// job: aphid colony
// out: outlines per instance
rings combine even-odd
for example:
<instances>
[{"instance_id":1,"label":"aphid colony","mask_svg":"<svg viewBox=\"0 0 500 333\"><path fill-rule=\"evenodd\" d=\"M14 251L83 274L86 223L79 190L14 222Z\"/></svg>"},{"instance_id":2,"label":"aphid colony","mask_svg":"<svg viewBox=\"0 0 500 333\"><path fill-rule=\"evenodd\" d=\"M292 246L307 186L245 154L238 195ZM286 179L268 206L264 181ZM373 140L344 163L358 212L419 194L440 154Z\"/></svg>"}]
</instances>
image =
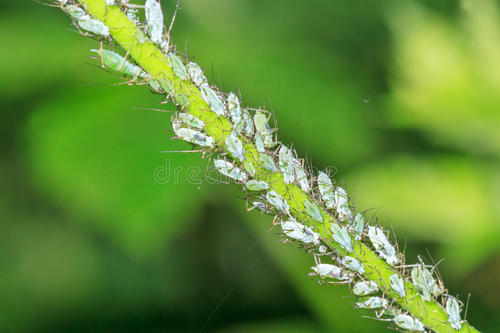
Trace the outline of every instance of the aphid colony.
<instances>
[{"instance_id":1,"label":"aphid colony","mask_svg":"<svg viewBox=\"0 0 500 333\"><path fill-rule=\"evenodd\" d=\"M224 142L218 142L206 133L206 124L200 119L180 110L172 118L172 127L177 138L219 154L213 161L215 169L223 175L242 185L252 199L253 205L266 213L276 215L284 237L299 244L315 255L316 261L311 274L323 282L350 283L354 295L359 297L356 307L380 311L377 316L386 316L400 328L408 330L425 331L425 327L420 320L396 307L395 297L404 298L407 294L408 277L395 273L390 276L388 284L395 296L387 299L387 293L382 291L377 283L364 279L365 268L354 251L354 243L368 239L373 249L387 264L394 266L400 262L397 252L381 228L365 224L364 216L359 213L353 216L346 191L342 187L334 185L327 173L320 171L316 178L309 172L293 150L275 140L276 130L269 126L270 113L262 110L243 108L238 97L233 93L225 94L210 86L200 66L193 62L184 63L177 55L169 50L169 36L165 34L162 9L158 0L146 0L144 6L132 5L126 0L106 0L106 4L119 6L131 21L138 23L139 9L143 8L146 20L144 27L151 41L162 49L175 75L181 80L192 82L198 89L202 98L216 116L225 118L231 122L231 131L224 134ZM172 94L173 87L167 89L144 70L116 52L102 49L92 51L99 55L102 65L134 81L140 79L147 83L153 92L161 94ZM266 174L281 174L284 183L296 185L312 199L301 202L302 210L311 220L305 223L297 220L287 200L274 189L268 178L261 177ZM58 0L61 8L71 16L77 28L107 41L110 35L108 27L88 14L83 8L68 0ZM411 269L411 282L423 299L427 301L434 299L445 293L429 270L422 262ZM454 298L447 295L445 308L450 326L459 330L462 325L459 302ZM341 252L330 248L318 231L328 216L333 217L334 221L327 232L328 240L334 242ZM253 145L258 155L258 161L248 161L245 148ZM258 175L259 167L266 172ZM321 263L320 258L331 263Z\"/></svg>"}]
</instances>

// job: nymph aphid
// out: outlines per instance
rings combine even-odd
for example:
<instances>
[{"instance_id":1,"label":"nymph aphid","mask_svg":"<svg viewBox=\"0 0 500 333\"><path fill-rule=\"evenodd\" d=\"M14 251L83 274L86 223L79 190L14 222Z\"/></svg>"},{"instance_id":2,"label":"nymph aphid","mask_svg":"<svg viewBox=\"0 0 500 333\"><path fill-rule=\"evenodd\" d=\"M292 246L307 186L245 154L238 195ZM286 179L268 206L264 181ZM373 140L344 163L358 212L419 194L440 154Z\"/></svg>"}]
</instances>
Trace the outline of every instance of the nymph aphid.
<instances>
[{"instance_id":1,"label":"nymph aphid","mask_svg":"<svg viewBox=\"0 0 500 333\"><path fill-rule=\"evenodd\" d=\"M311 201L307 200L306 199L303 203L305 212L312 218L316 221L319 222L323 222L323 218L321 214L321 212L316 204Z\"/></svg>"},{"instance_id":2,"label":"nymph aphid","mask_svg":"<svg viewBox=\"0 0 500 333\"><path fill-rule=\"evenodd\" d=\"M325 264L319 263L315 266L311 267L311 268L314 272L315 275L317 275L322 278L328 277L329 278L341 279L341 273L342 273L341 269L337 266L330 264Z\"/></svg>"},{"instance_id":3,"label":"nymph aphid","mask_svg":"<svg viewBox=\"0 0 500 333\"><path fill-rule=\"evenodd\" d=\"M422 263L417 265L412 269L411 274L412 281L414 285L422 296L423 299L429 301L434 297L441 295L444 291L439 286L431 271L429 270Z\"/></svg>"},{"instance_id":4,"label":"nymph aphid","mask_svg":"<svg viewBox=\"0 0 500 333\"><path fill-rule=\"evenodd\" d=\"M345 220L347 218L351 217L352 215L348 205L348 198L347 194L344 189L340 187L336 187L334 193L334 200L335 204L334 205L341 220Z\"/></svg>"},{"instance_id":5,"label":"nymph aphid","mask_svg":"<svg viewBox=\"0 0 500 333\"><path fill-rule=\"evenodd\" d=\"M372 226L368 226L368 236L372 244L381 257L385 259L388 264L393 265L399 262L396 252L393 246L389 242L382 229Z\"/></svg>"},{"instance_id":6,"label":"nymph aphid","mask_svg":"<svg viewBox=\"0 0 500 333\"><path fill-rule=\"evenodd\" d=\"M323 172L319 172L317 181L322 200L325 202L327 208L332 208L335 206L335 202L334 191L333 186L331 180L327 174Z\"/></svg>"},{"instance_id":7,"label":"nymph aphid","mask_svg":"<svg viewBox=\"0 0 500 333\"><path fill-rule=\"evenodd\" d=\"M425 331L424 326L418 319L414 318L411 316L403 314L399 314L394 317L394 321L400 328L412 331Z\"/></svg>"},{"instance_id":8,"label":"nymph aphid","mask_svg":"<svg viewBox=\"0 0 500 333\"><path fill-rule=\"evenodd\" d=\"M294 174L294 158L292 153L290 149L289 149L284 145L283 144L280 148L279 153L279 165L281 172L282 172L284 177L284 181L287 183L293 183L295 179Z\"/></svg>"},{"instance_id":9,"label":"nymph aphid","mask_svg":"<svg viewBox=\"0 0 500 333\"><path fill-rule=\"evenodd\" d=\"M168 53L167 58L168 58L174 72L180 79L185 80L189 80L189 77L185 66L181 59L175 54L173 53Z\"/></svg>"},{"instance_id":10,"label":"nymph aphid","mask_svg":"<svg viewBox=\"0 0 500 333\"><path fill-rule=\"evenodd\" d=\"M353 224L351 228L354 231L356 240L361 240L364 229L365 223L364 218L362 214L359 213L355 216Z\"/></svg>"},{"instance_id":11,"label":"nymph aphid","mask_svg":"<svg viewBox=\"0 0 500 333\"><path fill-rule=\"evenodd\" d=\"M274 161L272 157L266 154L261 153L260 155L259 153L259 159L262 164L262 167L268 170L273 172L277 172L278 170Z\"/></svg>"},{"instance_id":12,"label":"nymph aphid","mask_svg":"<svg viewBox=\"0 0 500 333\"><path fill-rule=\"evenodd\" d=\"M280 212L289 213L289 206L286 200L287 199L282 198L279 194L274 191L269 191L266 195L266 200Z\"/></svg>"},{"instance_id":13,"label":"nymph aphid","mask_svg":"<svg viewBox=\"0 0 500 333\"><path fill-rule=\"evenodd\" d=\"M200 130L203 129L204 125L203 121L202 121L198 118L193 116L190 114L183 112L181 112L177 114L177 118L183 123L187 125L187 126L191 128Z\"/></svg>"},{"instance_id":14,"label":"nymph aphid","mask_svg":"<svg viewBox=\"0 0 500 333\"><path fill-rule=\"evenodd\" d=\"M92 33L99 36L105 37L109 37L110 33L109 32L109 28L100 21L93 18L89 15L81 8L75 5L66 5L64 8L69 15L74 18L77 25L82 29Z\"/></svg>"},{"instance_id":15,"label":"nymph aphid","mask_svg":"<svg viewBox=\"0 0 500 333\"><path fill-rule=\"evenodd\" d=\"M148 31L151 39L154 43L161 43L163 39L164 23L163 19L164 19L162 11L161 6L158 0L146 0L145 5L145 13Z\"/></svg>"},{"instance_id":16,"label":"nymph aphid","mask_svg":"<svg viewBox=\"0 0 500 333\"><path fill-rule=\"evenodd\" d=\"M331 226L331 231L333 239L346 251L349 253L353 252L352 246L352 242L349 234L345 227L343 227L335 223L334 222Z\"/></svg>"},{"instance_id":17,"label":"nymph aphid","mask_svg":"<svg viewBox=\"0 0 500 333\"><path fill-rule=\"evenodd\" d=\"M200 88L202 95L204 99L209 105L212 111L216 113L218 117L219 116L223 115L225 113L225 109L224 104L221 99L213 89L208 86L203 86Z\"/></svg>"},{"instance_id":18,"label":"nymph aphid","mask_svg":"<svg viewBox=\"0 0 500 333\"><path fill-rule=\"evenodd\" d=\"M227 161L219 159L215 159L214 162L215 168L222 174L236 181L240 182L244 182L247 180L247 176L245 172L242 171L231 163Z\"/></svg>"},{"instance_id":19,"label":"nymph aphid","mask_svg":"<svg viewBox=\"0 0 500 333\"><path fill-rule=\"evenodd\" d=\"M242 116L243 117L244 129L245 134L247 137L251 137L254 133L254 126L251 115L250 114L247 109L243 109Z\"/></svg>"},{"instance_id":20,"label":"nymph aphid","mask_svg":"<svg viewBox=\"0 0 500 333\"><path fill-rule=\"evenodd\" d=\"M308 177L304 168L301 164L299 160L295 159L294 160L294 170L296 178L302 190L306 192L310 191L310 184L308 178Z\"/></svg>"},{"instance_id":21,"label":"nymph aphid","mask_svg":"<svg viewBox=\"0 0 500 333\"><path fill-rule=\"evenodd\" d=\"M236 133L234 131L227 135L225 142L228 150L233 157L238 160L243 161L245 157L245 151L242 143L239 139Z\"/></svg>"},{"instance_id":22,"label":"nymph aphid","mask_svg":"<svg viewBox=\"0 0 500 333\"><path fill-rule=\"evenodd\" d=\"M263 112L257 111L254 116L254 121L256 132L262 136L265 146L269 148L275 145L272 135L272 132L268 124L268 117Z\"/></svg>"},{"instance_id":23,"label":"nymph aphid","mask_svg":"<svg viewBox=\"0 0 500 333\"><path fill-rule=\"evenodd\" d=\"M319 234L315 232L310 228L294 220L289 220L291 221L281 222L281 226L283 231L285 235L296 240L298 240L306 244L311 243L315 245L319 244Z\"/></svg>"},{"instance_id":24,"label":"nymph aphid","mask_svg":"<svg viewBox=\"0 0 500 333\"><path fill-rule=\"evenodd\" d=\"M385 299L380 297L375 296L371 297L370 297L364 301L358 302L355 305L359 308L375 309L379 308L383 308L387 307L388 303L389 302Z\"/></svg>"},{"instance_id":25,"label":"nymph aphid","mask_svg":"<svg viewBox=\"0 0 500 333\"><path fill-rule=\"evenodd\" d=\"M187 62L186 67L187 71L193 83L199 87L203 86L208 85L208 81L199 65L193 62Z\"/></svg>"},{"instance_id":26,"label":"nymph aphid","mask_svg":"<svg viewBox=\"0 0 500 333\"><path fill-rule=\"evenodd\" d=\"M392 274L389 278L389 280L391 287L400 297L404 297L406 296L406 292L403 278L398 274Z\"/></svg>"},{"instance_id":27,"label":"nymph aphid","mask_svg":"<svg viewBox=\"0 0 500 333\"><path fill-rule=\"evenodd\" d=\"M374 293L378 291L378 287L376 283L372 281L360 281L362 282L358 282L353 286L352 290L355 295L360 296L365 296Z\"/></svg>"},{"instance_id":28,"label":"nymph aphid","mask_svg":"<svg viewBox=\"0 0 500 333\"><path fill-rule=\"evenodd\" d=\"M362 264L356 259L352 257L348 256L346 256L342 258L341 263L348 269L352 271L357 273L362 274L364 273L364 268Z\"/></svg>"},{"instance_id":29,"label":"nymph aphid","mask_svg":"<svg viewBox=\"0 0 500 333\"><path fill-rule=\"evenodd\" d=\"M460 307L458 302L454 297L450 296L448 296L446 302L446 312L448 315L448 321L452 327L458 330L460 330L462 326L460 318Z\"/></svg>"},{"instance_id":30,"label":"nymph aphid","mask_svg":"<svg viewBox=\"0 0 500 333\"><path fill-rule=\"evenodd\" d=\"M269 189L269 185L264 181L258 180L250 180L245 183L245 186L248 190L253 191L260 191Z\"/></svg>"},{"instance_id":31,"label":"nymph aphid","mask_svg":"<svg viewBox=\"0 0 500 333\"><path fill-rule=\"evenodd\" d=\"M127 75L133 77L139 77L142 71L140 67L133 64L128 61L123 57L117 53L109 50L103 49L98 50L96 49L91 49L91 52L95 52L101 57L102 63L105 67L109 68L119 73Z\"/></svg>"},{"instance_id":32,"label":"nymph aphid","mask_svg":"<svg viewBox=\"0 0 500 333\"><path fill-rule=\"evenodd\" d=\"M199 131L189 128L181 127L180 121L174 119L172 122L174 133L181 139L188 142L196 144L203 147L213 147L215 142L213 138Z\"/></svg>"}]
</instances>

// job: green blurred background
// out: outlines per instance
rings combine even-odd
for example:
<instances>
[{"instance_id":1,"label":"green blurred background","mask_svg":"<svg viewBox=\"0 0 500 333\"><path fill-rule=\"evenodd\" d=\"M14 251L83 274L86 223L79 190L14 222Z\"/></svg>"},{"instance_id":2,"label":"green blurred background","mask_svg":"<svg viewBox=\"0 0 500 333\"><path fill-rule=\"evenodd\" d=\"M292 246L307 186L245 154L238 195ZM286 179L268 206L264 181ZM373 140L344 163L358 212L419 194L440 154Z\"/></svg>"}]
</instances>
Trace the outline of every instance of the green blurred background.
<instances>
[{"instance_id":1,"label":"green blurred background","mask_svg":"<svg viewBox=\"0 0 500 333\"><path fill-rule=\"evenodd\" d=\"M344 287L321 287L306 276L314 261L290 243L282 244L269 216L247 211L241 193L232 185L215 185L203 177L207 161L198 154L164 154L162 150L189 149L187 144L172 141L168 114L141 109L157 107L160 99L143 87L116 86L120 79L97 68L88 51L98 43L78 35L63 12L29 0L4 0L0 2L0 99L1 103L0 208L0 332L36 331L53 332L122 331L132 332L185 331L257 332L384 332L387 324L362 318L363 312L351 309L352 299ZM430 263L445 258L439 267L450 293L469 303L467 317L480 330L492 332L500 327L500 248L498 240L500 233L500 2L491 0L449 1L386 1L184 0L172 34L179 50L187 53L207 69L208 78L226 91L240 90L245 104L274 110L283 143L292 144L318 168L333 167L358 206L379 217L382 224L394 231L411 264L420 255ZM176 1L162 1L169 20Z\"/></svg>"}]
</instances>

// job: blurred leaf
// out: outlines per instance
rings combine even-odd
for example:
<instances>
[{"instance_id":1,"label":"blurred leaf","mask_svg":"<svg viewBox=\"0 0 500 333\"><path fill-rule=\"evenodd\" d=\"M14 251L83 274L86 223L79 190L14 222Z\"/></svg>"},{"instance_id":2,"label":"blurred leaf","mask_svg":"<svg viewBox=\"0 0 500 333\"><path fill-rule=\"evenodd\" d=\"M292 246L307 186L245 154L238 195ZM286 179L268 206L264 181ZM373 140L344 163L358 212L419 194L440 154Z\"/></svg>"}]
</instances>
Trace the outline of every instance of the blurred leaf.
<instances>
[{"instance_id":1,"label":"blurred leaf","mask_svg":"<svg viewBox=\"0 0 500 333\"><path fill-rule=\"evenodd\" d=\"M205 168L199 154L160 154L163 149L190 149L188 144L168 142L168 137L173 136L164 130L169 127L170 117L164 113L130 109L145 103L151 103L153 99L144 88L118 87L101 87L69 91L43 106L32 117L27 133L35 181L47 194L56 199L74 215L83 215L92 218L96 226L135 254L145 254L163 245L169 234L187 225L198 214L201 198L197 189ZM196 179L189 179L191 171L197 171Z\"/></svg>"}]
</instances>

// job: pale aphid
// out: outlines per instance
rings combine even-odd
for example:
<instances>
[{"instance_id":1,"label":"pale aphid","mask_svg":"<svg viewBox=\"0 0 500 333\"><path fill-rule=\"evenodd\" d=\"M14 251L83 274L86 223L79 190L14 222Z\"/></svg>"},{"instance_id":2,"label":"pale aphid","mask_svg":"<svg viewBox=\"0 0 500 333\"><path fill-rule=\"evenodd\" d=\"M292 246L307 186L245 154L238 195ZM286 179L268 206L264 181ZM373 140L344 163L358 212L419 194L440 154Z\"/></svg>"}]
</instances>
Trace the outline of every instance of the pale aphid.
<instances>
[{"instance_id":1,"label":"pale aphid","mask_svg":"<svg viewBox=\"0 0 500 333\"><path fill-rule=\"evenodd\" d=\"M335 205L335 203L333 187L331 180L327 174L323 172L319 172L318 175L318 181L317 179L318 186L321 196L327 207L328 208L333 208Z\"/></svg>"},{"instance_id":2,"label":"pale aphid","mask_svg":"<svg viewBox=\"0 0 500 333\"><path fill-rule=\"evenodd\" d=\"M356 306L360 308L374 309L379 308L383 308L387 307L388 303L389 302L385 299L380 297L374 296L373 296L362 302L358 302L357 301Z\"/></svg>"},{"instance_id":3,"label":"pale aphid","mask_svg":"<svg viewBox=\"0 0 500 333\"><path fill-rule=\"evenodd\" d=\"M66 5L64 8L67 13L73 18L75 19L79 19L85 16L87 16L87 13L80 7L76 5Z\"/></svg>"},{"instance_id":4,"label":"pale aphid","mask_svg":"<svg viewBox=\"0 0 500 333\"><path fill-rule=\"evenodd\" d=\"M99 35L105 37L109 37L110 33L109 28L100 21L92 18L82 9L75 5L66 5L64 8L70 16L74 18L79 27L96 35Z\"/></svg>"},{"instance_id":5,"label":"pale aphid","mask_svg":"<svg viewBox=\"0 0 500 333\"><path fill-rule=\"evenodd\" d=\"M336 187L334 193L334 205L340 218L343 220L352 216L351 212L348 205L348 197L346 192L343 188L339 187Z\"/></svg>"},{"instance_id":6,"label":"pale aphid","mask_svg":"<svg viewBox=\"0 0 500 333\"><path fill-rule=\"evenodd\" d=\"M257 112L256 112L253 118L254 118L254 122L256 130L257 133L262 135L264 142L264 143L266 147L271 147L275 145L274 141L272 137L272 131L268 124L268 120L267 115L259 111Z\"/></svg>"},{"instance_id":7,"label":"pale aphid","mask_svg":"<svg viewBox=\"0 0 500 333\"><path fill-rule=\"evenodd\" d=\"M279 167L283 174L285 183L293 183L295 179L294 174L294 158L292 153L290 149L289 149L284 145L282 145L279 151Z\"/></svg>"},{"instance_id":8,"label":"pale aphid","mask_svg":"<svg viewBox=\"0 0 500 333\"><path fill-rule=\"evenodd\" d=\"M105 1L106 5L110 6L115 5L115 0L107 0Z\"/></svg>"},{"instance_id":9,"label":"pale aphid","mask_svg":"<svg viewBox=\"0 0 500 333\"><path fill-rule=\"evenodd\" d=\"M354 220L354 224L353 222L352 228L355 234L355 238L356 240L360 240L362 238L362 234L364 230L364 227L365 223L364 218L362 214L358 213L355 217Z\"/></svg>"},{"instance_id":10,"label":"pale aphid","mask_svg":"<svg viewBox=\"0 0 500 333\"><path fill-rule=\"evenodd\" d=\"M346 228L339 225L335 223L332 223L330 231L331 229L333 239L345 250L350 253L351 252L353 252L352 243L350 236Z\"/></svg>"},{"instance_id":11,"label":"pale aphid","mask_svg":"<svg viewBox=\"0 0 500 333\"><path fill-rule=\"evenodd\" d=\"M188 74L193 82L193 83L199 87L206 85L208 85L208 81L199 65L193 62L188 62L186 66Z\"/></svg>"},{"instance_id":12,"label":"pale aphid","mask_svg":"<svg viewBox=\"0 0 500 333\"><path fill-rule=\"evenodd\" d=\"M225 142L226 145L228 150L233 157L241 161L243 161L245 157L245 151L242 143L239 139L236 133L234 131L227 135Z\"/></svg>"},{"instance_id":13,"label":"pale aphid","mask_svg":"<svg viewBox=\"0 0 500 333\"><path fill-rule=\"evenodd\" d=\"M308 215L316 221L319 222L323 222L323 218L321 214L321 212L317 205L313 202L309 200L305 200L303 203L305 211Z\"/></svg>"},{"instance_id":14,"label":"pale aphid","mask_svg":"<svg viewBox=\"0 0 500 333\"><path fill-rule=\"evenodd\" d=\"M352 289L353 293L358 296L365 296L374 293L378 291L378 287L376 283L372 281L363 281L355 284Z\"/></svg>"},{"instance_id":15,"label":"pale aphid","mask_svg":"<svg viewBox=\"0 0 500 333\"><path fill-rule=\"evenodd\" d=\"M218 159L213 161L216 169L222 174L237 181L242 182L246 182L247 178L247 177L246 173L242 171L231 163L224 160Z\"/></svg>"},{"instance_id":16,"label":"pale aphid","mask_svg":"<svg viewBox=\"0 0 500 333\"><path fill-rule=\"evenodd\" d=\"M310 191L310 184L306 173L299 160L295 159L294 162L294 170L296 178L302 190L306 192Z\"/></svg>"},{"instance_id":17,"label":"pale aphid","mask_svg":"<svg viewBox=\"0 0 500 333\"><path fill-rule=\"evenodd\" d=\"M251 177L254 177L256 174L256 170L254 164L248 159L243 162L243 166L248 173L249 173Z\"/></svg>"},{"instance_id":18,"label":"pale aphid","mask_svg":"<svg viewBox=\"0 0 500 333\"><path fill-rule=\"evenodd\" d=\"M268 170L273 172L277 172L278 170L273 159L270 155L264 154L260 153L262 154L259 154L259 159L262 164L262 167Z\"/></svg>"},{"instance_id":19,"label":"pale aphid","mask_svg":"<svg viewBox=\"0 0 500 333\"><path fill-rule=\"evenodd\" d=\"M95 52L100 56L102 60L102 64L106 67L118 72L129 76L136 77L140 76L141 72L141 68L131 63L125 59L119 54L109 50L103 49L99 50L95 49L91 49L91 52Z\"/></svg>"},{"instance_id":20,"label":"pale aphid","mask_svg":"<svg viewBox=\"0 0 500 333\"><path fill-rule=\"evenodd\" d=\"M363 265L356 259L352 257L348 256L346 256L342 258L341 262L345 267L354 272L356 272L362 274L365 272Z\"/></svg>"},{"instance_id":21,"label":"pale aphid","mask_svg":"<svg viewBox=\"0 0 500 333\"><path fill-rule=\"evenodd\" d=\"M245 108L242 113L243 120L244 126L244 131L246 136L248 137L252 136L254 131L254 127L251 115L250 114Z\"/></svg>"},{"instance_id":22,"label":"pale aphid","mask_svg":"<svg viewBox=\"0 0 500 333\"><path fill-rule=\"evenodd\" d=\"M184 64L180 58L175 54L170 52L167 56L167 57L174 72L181 80L189 80L189 77L186 69Z\"/></svg>"},{"instance_id":23,"label":"pale aphid","mask_svg":"<svg viewBox=\"0 0 500 333\"><path fill-rule=\"evenodd\" d=\"M403 314L399 314L394 317L394 321L396 325L403 329L409 330L412 331L425 331L425 327L424 326L418 319L414 318L411 316Z\"/></svg>"},{"instance_id":24,"label":"pale aphid","mask_svg":"<svg viewBox=\"0 0 500 333\"><path fill-rule=\"evenodd\" d=\"M288 213L289 211L289 206L286 200L287 199L282 198L279 194L274 191L268 191L266 195L266 200L279 211L281 212Z\"/></svg>"},{"instance_id":25,"label":"pale aphid","mask_svg":"<svg viewBox=\"0 0 500 333\"><path fill-rule=\"evenodd\" d=\"M251 191L260 191L269 189L269 185L264 181L258 180L250 180L245 183L246 188Z\"/></svg>"},{"instance_id":26,"label":"pale aphid","mask_svg":"<svg viewBox=\"0 0 500 333\"><path fill-rule=\"evenodd\" d=\"M318 248L318 252L321 254L325 254L327 251L328 250L326 246L322 245L321 244Z\"/></svg>"},{"instance_id":27,"label":"pale aphid","mask_svg":"<svg viewBox=\"0 0 500 333\"><path fill-rule=\"evenodd\" d=\"M458 330L460 330L462 326L460 316L460 307L458 302L454 297L450 296L449 295L446 301L446 312L448 315L448 321L452 327Z\"/></svg>"},{"instance_id":28,"label":"pale aphid","mask_svg":"<svg viewBox=\"0 0 500 333\"><path fill-rule=\"evenodd\" d=\"M263 140L261 135L260 134L256 134L255 137L255 144L256 148L259 153L263 153L265 152L265 148Z\"/></svg>"},{"instance_id":29,"label":"pale aphid","mask_svg":"<svg viewBox=\"0 0 500 333\"><path fill-rule=\"evenodd\" d=\"M431 271L427 269L424 265L419 264L412 268L411 274L412 280L414 285L421 295L424 300L429 301L434 297L438 296L444 292L439 286L436 280L433 276Z\"/></svg>"},{"instance_id":30,"label":"pale aphid","mask_svg":"<svg viewBox=\"0 0 500 333\"><path fill-rule=\"evenodd\" d=\"M174 131L177 136L181 139L188 142L204 147L213 147L215 142L213 138L193 129L187 128L178 127L174 126Z\"/></svg>"},{"instance_id":31,"label":"pale aphid","mask_svg":"<svg viewBox=\"0 0 500 333\"><path fill-rule=\"evenodd\" d=\"M393 265L399 262L396 251L392 245L388 240L386 236L380 228L372 226L368 226L368 236L372 244L381 257L385 259L388 264Z\"/></svg>"},{"instance_id":32,"label":"pale aphid","mask_svg":"<svg viewBox=\"0 0 500 333\"><path fill-rule=\"evenodd\" d=\"M145 14L147 25L148 31L152 42L157 43L161 43L163 39L164 19L160 3L158 0L146 0L145 5Z\"/></svg>"},{"instance_id":33,"label":"pale aphid","mask_svg":"<svg viewBox=\"0 0 500 333\"><path fill-rule=\"evenodd\" d=\"M341 269L337 266L330 264L325 264L319 263L315 266L311 267L315 274L323 278L327 277L331 278L340 279L341 277Z\"/></svg>"},{"instance_id":34,"label":"pale aphid","mask_svg":"<svg viewBox=\"0 0 500 333\"><path fill-rule=\"evenodd\" d=\"M243 126L239 124L243 124L242 119L240 103L238 98L235 94L231 92L228 96L227 99L229 115L230 115L232 122L235 126L234 129L239 133L240 133L243 127Z\"/></svg>"},{"instance_id":35,"label":"pale aphid","mask_svg":"<svg viewBox=\"0 0 500 333\"><path fill-rule=\"evenodd\" d=\"M405 297L406 293L404 281L402 277L397 274L393 274L389 277L389 281L392 288L400 297Z\"/></svg>"},{"instance_id":36,"label":"pale aphid","mask_svg":"<svg viewBox=\"0 0 500 333\"><path fill-rule=\"evenodd\" d=\"M192 128L201 130L204 126L204 123L198 118L190 114L184 112L180 112L177 116L178 119L189 127Z\"/></svg>"},{"instance_id":37,"label":"pale aphid","mask_svg":"<svg viewBox=\"0 0 500 333\"><path fill-rule=\"evenodd\" d=\"M132 8L128 8L126 11L126 15L128 18L130 20L135 24L137 25L140 21L139 20L139 14L137 10L138 9Z\"/></svg>"},{"instance_id":38,"label":"pale aphid","mask_svg":"<svg viewBox=\"0 0 500 333\"><path fill-rule=\"evenodd\" d=\"M225 110L224 105L221 99L213 89L212 89L208 86L203 86L200 88L202 95L203 99L208 103L212 111L216 113L217 116L222 116L225 112Z\"/></svg>"},{"instance_id":39,"label":"pale aphid","mask_svg":"<svg viewBox=\"0 0 500 333\"><path fill-rule=\"evenodd\" d=\"M303 242L307 244L312 243L315 245L319 244L319 234L315 232L310 228L293 220L289 221L281 222L281 226L283 231L285 235L289 237Z\"/></svg>"}]
</instances>

